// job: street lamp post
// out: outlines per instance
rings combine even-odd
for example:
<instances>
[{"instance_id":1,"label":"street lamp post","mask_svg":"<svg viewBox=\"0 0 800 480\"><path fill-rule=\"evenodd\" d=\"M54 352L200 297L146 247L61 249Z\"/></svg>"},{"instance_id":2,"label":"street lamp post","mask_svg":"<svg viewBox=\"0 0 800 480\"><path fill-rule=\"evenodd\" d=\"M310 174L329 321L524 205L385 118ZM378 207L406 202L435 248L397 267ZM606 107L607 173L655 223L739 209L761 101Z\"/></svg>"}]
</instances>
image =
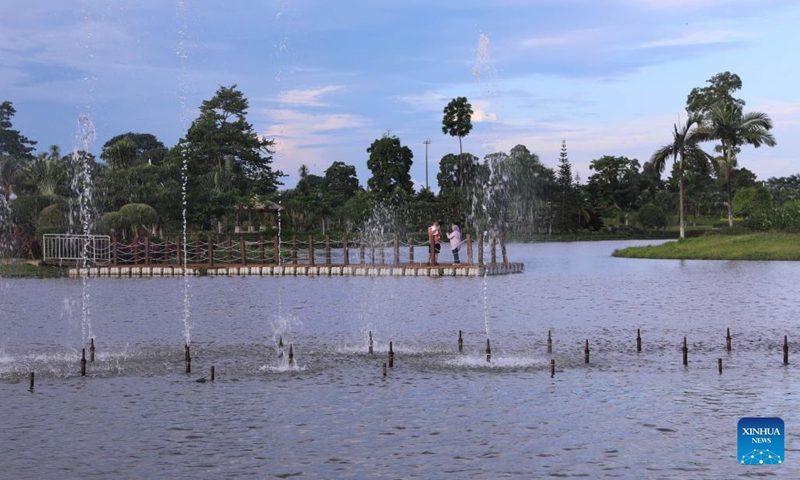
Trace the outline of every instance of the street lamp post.
<instances>
[{"instance_id":1,"label":"street lamp post","mask_svg":"<svg viewBox=\"0 0 800 480\"><path fill-rule=\"evenodd\" d=\"M430 145L431 141L430 139L426 139L423 143L425 144L426 158L425 156L426 174L426 189L429 189L428 178L428 146Z\"/></svg>"}]
</instances>

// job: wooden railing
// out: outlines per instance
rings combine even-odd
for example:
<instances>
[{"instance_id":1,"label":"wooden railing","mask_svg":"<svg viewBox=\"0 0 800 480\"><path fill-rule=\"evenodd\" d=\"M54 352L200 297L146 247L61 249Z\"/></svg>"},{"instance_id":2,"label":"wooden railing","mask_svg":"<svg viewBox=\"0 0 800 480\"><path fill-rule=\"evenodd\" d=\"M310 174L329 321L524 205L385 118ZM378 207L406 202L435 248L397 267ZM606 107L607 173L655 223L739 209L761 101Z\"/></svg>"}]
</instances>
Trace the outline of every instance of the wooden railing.
<instances>
[{"instance_id":1,"label":"wooden railing","mask_svg":"<svg viewBox=\"0 0 800 480\"><path fill-rule=\"evenodd\" d=\"M135 238L127 243L111 237L110 265L147 265L180 266L184 264L191 266L242 265L346 265L356 264L395 265L427 262L429 244L414 241L410 235L404 242L395 234L390 240L360 237L353 241L345 235L339 240L332 240L328 235L321 241L315 240L312 235L303 240L293 235L288 242L277 237L269 239L259 236L256 241L246 240L243 234L236 238L229 235L223 238L190 241L183 245L180 237L173 238L165 237L163 241L156 242L147 237ZM477 257L473 263L473 242L469 233L464 243L466 247L466 257L462 263L483 265L487 263L484 257L484 238L480 234L477 239ZM508 263L503 235L489 237L490 263L497 264L496 248L499 240L503 265ZM443 242L439 259L449 259L449 243Z\"/></svg>"}]
</instances>

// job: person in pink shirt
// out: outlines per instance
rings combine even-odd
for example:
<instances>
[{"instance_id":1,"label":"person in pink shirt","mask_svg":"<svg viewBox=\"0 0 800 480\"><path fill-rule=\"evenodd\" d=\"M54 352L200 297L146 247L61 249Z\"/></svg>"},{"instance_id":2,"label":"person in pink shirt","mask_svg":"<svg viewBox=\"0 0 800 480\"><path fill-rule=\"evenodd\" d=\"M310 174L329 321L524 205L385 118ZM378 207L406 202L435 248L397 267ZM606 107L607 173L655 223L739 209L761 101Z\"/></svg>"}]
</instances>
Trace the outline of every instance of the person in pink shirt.
<instances>
[{"instance_id":1,"label":"person in pink shirt","mask_svg":"<svg viewBox=\"0 0 800 480\"><path fill-rule=\"evenodd\" d=\"M459 250L462 243L462 239L459 227L454 224L451 232L446 235L450 241L451 251L454 259L453 264L458 265L460 264L459 257Z\"/></svg>"}]
</instances>

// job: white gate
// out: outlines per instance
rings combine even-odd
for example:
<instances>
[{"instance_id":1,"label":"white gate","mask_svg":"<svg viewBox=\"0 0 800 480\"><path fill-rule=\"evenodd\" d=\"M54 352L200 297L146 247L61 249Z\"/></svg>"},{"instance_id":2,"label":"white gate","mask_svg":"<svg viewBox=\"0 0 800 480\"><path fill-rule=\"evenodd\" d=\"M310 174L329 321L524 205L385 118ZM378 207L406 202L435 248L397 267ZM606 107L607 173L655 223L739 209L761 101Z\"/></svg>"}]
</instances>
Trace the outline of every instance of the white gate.
<instances>
[{"instance_id":1,"label":"white gate","mask_svg":"<svg viewBox=\"0 0 800 480\"><path fill-rule=\"evenodd\" d=\"M111 241L108 235L83 235L61 234L44 234L43 239L43 261L53 263L71 263L92 265L111 264Z\"/></svg>"}]
</instances>

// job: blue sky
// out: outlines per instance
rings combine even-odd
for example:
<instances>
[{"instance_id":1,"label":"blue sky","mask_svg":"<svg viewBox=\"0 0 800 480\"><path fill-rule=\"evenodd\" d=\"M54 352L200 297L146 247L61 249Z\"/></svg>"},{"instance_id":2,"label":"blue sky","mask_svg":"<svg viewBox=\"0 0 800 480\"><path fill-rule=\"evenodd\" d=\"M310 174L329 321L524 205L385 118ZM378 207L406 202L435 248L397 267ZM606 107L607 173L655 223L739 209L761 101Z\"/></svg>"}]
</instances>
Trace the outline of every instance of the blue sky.
<instances>
[{"instance_id":1,"label":"blue sky","mask_svg":"<svg viewBox=\"0 0 800 480\"><path fill-rule=\"evenodd\" d=\"M192 2L185 0L90 1L37 0L4 7L0 22L0 101L10 100L16 110L13 127L37 143L38 152L55 143L65 152L85 146L97 154L108 139L124 132L151 133L171 148L186 131L203 100L211 99L219 87L236 84L250 102L248 119L258 133L277 142L273 165L287 174L286 187L294 186L302 163L319 176L336 160L355 166L363 186L369 177L367 147L386 133L396 136L415 153L411 174L418 186L425 186L425 140L429 138L427 175L434 190L439 158L458 151L458 139L441 133L442 109L453 97L466 96L474 108L473 132L463 140L464 151L482 157L523 144L551 168L556 166L562 140L566 141L571 164L584 183L590 174L589 162L604 155L628 156L644 163L657 148L670 142L673 124L685 118L686 95L718 72L738 73L745 85L736 95L746 101L745 109L763 111L773 118L777 147L744 148L738 161L762 179L800 174L800 62L800 2L781 0L462 0L458 2L402 0ZM81 116L91 119L96 137L88 137L77 127Z\"/></svg>"}]
</instances>

